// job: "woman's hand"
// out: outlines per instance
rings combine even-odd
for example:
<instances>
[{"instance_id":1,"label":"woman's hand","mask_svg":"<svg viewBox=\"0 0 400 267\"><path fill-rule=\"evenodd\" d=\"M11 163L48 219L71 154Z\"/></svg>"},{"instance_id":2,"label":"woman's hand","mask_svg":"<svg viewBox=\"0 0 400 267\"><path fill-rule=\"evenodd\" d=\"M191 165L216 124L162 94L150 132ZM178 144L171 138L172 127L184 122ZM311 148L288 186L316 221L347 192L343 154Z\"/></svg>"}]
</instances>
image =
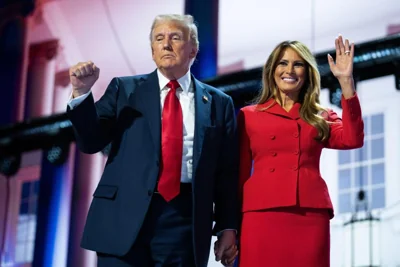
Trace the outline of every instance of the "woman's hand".
<instances>
[{"instance_id":1,"label":"woman's hand","mask_svg":"<svg viewBox=\"0 0 400 267\"><path fill-rule=\"evenodd\" d=\"M354 47L354 43L350 44L347 38L343 43L343 38L340 34L339 37L335 39L336 57L336 63L330 54L328 54L328 61L332 72L335 77L339 79L344 78L352 78L353 70Z\"/></svg>"},{"instance_id":2,"label":"woman's hand","mask_svg":"<svg viewBox=\"0 0 400 267\"><path fill-rule=\"evenodd\" d=\"M350 44L347 38L343 43L343 38L340 34L339 37L335 39L336 57L336 63L332 56L328 54L328 60L332 74L337 78L340 84L342 91L343 96L347 99L353 96L355 92L355 89L353 77L353 70L354 48L354 43Z\"/></svg>"}]
</instances>

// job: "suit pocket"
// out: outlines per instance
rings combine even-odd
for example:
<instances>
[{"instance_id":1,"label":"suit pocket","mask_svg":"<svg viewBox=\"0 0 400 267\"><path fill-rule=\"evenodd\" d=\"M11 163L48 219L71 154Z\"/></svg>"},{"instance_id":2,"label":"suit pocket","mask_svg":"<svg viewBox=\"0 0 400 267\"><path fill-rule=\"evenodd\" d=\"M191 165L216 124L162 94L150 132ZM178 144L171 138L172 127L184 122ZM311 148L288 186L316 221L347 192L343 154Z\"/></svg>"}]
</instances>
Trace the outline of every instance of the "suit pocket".
<instances>
[{"instance_id":1,"label":"suit pocket","mask_svg":"<svg viewBox=\"0 0 400 267\"><path fill-rule=\"evenodd\" d=\"M98 186L93 194L93 197L97 198L114 199L115 199L118 189L118 187L117 186L103 185L98 185Z\"/></svg>"}]
</instances>

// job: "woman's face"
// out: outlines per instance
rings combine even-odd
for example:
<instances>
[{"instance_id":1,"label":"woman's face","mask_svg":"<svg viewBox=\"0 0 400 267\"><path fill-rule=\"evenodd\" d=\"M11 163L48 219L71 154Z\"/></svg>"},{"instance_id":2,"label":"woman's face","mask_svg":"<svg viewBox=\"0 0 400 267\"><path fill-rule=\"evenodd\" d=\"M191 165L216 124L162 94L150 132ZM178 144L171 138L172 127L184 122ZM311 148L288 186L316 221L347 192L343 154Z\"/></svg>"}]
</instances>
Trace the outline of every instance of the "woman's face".
<instances>
[{"instance_id":1,"label":"woman's face","mask_svg":"<svg viewBox=\"0 0 400 267\"><path fill-rule=\"evenodd\" d=\"M306 63L298 54L298 53L291 48L286 48L283 53L275 69L274 76L275 83L279 90L287 94L299 93L304 84L307 77Z\"/></svg>"}]
</instances>

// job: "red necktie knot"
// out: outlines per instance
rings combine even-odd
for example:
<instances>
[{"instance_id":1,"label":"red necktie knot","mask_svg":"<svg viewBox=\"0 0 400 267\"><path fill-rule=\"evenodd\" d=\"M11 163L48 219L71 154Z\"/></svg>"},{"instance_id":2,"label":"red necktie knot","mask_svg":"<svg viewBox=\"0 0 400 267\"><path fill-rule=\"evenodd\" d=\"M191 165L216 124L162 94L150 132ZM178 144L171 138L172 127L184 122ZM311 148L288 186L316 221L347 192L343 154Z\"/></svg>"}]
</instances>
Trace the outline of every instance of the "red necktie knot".
<instances>
[{"instance_id":1,"label":"red necktie knot","mask_svg":"<svg viewBox=\"0 0 400 267\"><path fill-rule=\"evenodd\" d=\"M170 80L172 81L168 82L167 87L173 90L175 90L180 87L179 82L178 84L177 80Z\"/></svg>"}]
</instances>

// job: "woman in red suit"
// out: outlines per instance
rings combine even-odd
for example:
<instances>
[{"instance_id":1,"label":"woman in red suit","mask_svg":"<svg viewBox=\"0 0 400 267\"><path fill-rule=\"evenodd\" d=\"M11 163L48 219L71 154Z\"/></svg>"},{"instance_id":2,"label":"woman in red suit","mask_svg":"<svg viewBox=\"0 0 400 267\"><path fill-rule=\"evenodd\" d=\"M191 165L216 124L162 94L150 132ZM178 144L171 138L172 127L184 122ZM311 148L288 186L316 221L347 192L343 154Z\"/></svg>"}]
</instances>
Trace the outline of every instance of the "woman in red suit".
<instances>
[{"instance_id":1,"label":"woman in red suit","mask_svg":"<svg viewBox=\"0 0 400 267\"><path fill-rule=\"evenodd\" d=\"M331 71L338 80L342 89L342 97L341 102L343 110L342 120L331 110L325 109L319 105L320 85L320 77L315 59L307 47L298 41L284 42L278 45L269 57L263 69L263 89L256 104L242 108L238 115L238 126L240 138L240 192L242 199L242 225L240 240L240 250L239 267L328 267L330 263L330 235L329 222L333 215L333 209L326 184L320 174L319 163L322 148L345 149L360 148L363 144L363 124L360 105L355 89L352 75L353 65L354 45L340 36L335 40L336 52L336 61L328 54L328 59Z\"/></svg>"}]
</instances>

